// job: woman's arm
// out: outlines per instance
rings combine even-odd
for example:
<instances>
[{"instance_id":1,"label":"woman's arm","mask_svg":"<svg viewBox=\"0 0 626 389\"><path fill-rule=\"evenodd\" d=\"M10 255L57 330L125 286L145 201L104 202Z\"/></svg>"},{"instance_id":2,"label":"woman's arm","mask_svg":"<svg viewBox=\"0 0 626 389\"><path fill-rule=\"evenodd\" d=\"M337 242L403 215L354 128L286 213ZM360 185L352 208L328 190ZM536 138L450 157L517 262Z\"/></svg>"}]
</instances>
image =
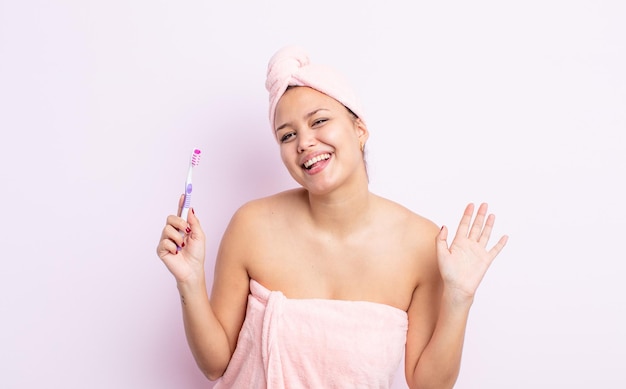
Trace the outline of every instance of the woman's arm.
<instances>
[{"instance_id":1,"label":"woman's arm","mask_svg":"<svg viewBox=\"0 0 626 389\"><path fill-rule=\"evenodd\" d=\"M470 203L465 211L455 237L449 248L447 244L447 229L443 226L436 240L436 255L430 260L426 270L427 275L415 290L409 310L409 330L407 335L406 370L407 383L414 389L437 389L452 388L458 377L466 327L470 309L477 288L489 266L507 242L507 236L502 237L492 249L487 252L486 247L495 219L493 215L486 217L487 205L482 204L470 230L470 224L474 209Z\"/></svg>"},{"instance_id":2,"label":"woman's arm","mask_svg":"<svg viewBox=\"0 0 626 389\"><path fill-rule=\"evenodd\" d=\"M409 311L409 330L407 336L406 361L406 378L410 388L415 389L424 389L433 388L440 389L453 387L459 374L462 351L467 320L471 303L467 304L458 304L454 302L454 298L442 285L441 281L433 280L419 286L414 293L413 299Z\"/></svg>"},{"instance_id":3,"label":"woman's arm","mask_svg":"<svg viewBox=\"0 0 626 389\"><path fill-rule=\"evenodd\" d=\"M190 348L199 368L209 379L214 380L222 376L235 349L238 334L244 319L248 292L248 278L237 249L233 249L237 227L234 217L224 236L216 263L214 291L210 302L207 292L204 268L205 246L205 235L194 212L190 212L187 222L176 216L169 217L157 250L158 255L175 277L180 295L186 336ZM180 235L179 230L187 231L184 237Z\"/></svg>"}]
</instances>

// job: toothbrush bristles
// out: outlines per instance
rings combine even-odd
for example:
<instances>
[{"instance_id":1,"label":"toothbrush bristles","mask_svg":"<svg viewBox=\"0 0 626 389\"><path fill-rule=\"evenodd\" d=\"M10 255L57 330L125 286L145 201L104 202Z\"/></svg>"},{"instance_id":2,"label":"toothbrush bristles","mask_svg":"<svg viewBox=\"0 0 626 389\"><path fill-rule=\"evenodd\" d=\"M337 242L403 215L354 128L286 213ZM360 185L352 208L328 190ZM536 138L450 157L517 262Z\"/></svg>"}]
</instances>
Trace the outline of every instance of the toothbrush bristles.
<instances>
[{"instance_id":1,"label":"toothbrush bristles","mask_svg":"<svg viewBox=\"0 0 626 389\"><path fill-rule=\"evenodd\" d=\"M201 154L201 150L199 149L194 149L194 150L191 157L191 164L193 167L197 166L200 160Z\"/></svg>"}]
</instances>

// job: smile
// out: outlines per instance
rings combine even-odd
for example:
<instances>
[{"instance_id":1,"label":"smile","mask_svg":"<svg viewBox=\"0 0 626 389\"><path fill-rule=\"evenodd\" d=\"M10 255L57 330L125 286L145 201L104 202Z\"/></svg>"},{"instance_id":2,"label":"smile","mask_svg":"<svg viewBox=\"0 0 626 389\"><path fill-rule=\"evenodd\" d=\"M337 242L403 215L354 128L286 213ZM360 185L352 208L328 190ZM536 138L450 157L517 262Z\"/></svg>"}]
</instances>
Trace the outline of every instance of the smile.
<instances>
[{"instance_id":1,"label":"smile","mask_svg":"<svg viewBox=\"0 0 626 389\"><path fill-rule=\"evenodd\" d=\"M323 160L326 160L330 158L330 154L328 153L324 153L326 154L321 154L309 160L305 161L303 165L305 169L310 169L314 164Z\"/></svg>"}]
</instances>

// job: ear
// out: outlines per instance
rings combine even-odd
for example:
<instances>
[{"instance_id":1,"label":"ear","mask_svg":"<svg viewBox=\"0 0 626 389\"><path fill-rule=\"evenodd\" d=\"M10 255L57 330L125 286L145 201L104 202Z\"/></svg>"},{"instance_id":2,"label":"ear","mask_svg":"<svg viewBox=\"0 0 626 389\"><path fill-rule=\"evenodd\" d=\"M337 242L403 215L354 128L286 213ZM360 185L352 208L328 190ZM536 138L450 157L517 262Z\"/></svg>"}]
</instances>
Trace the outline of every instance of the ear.
<instances>
[{"instance_id":1,"label":"ear","mask_svg":"<svg viewBox=\"0 0 626 389\"><path fill-rule=\"evenodd\" d=\"M369 132L366 125L365 124L360 118L356 118L354 122L355 124L355 128L356 134L360 142L364 145L367 141L369 137Z\"/></svg>"}]
</instances>

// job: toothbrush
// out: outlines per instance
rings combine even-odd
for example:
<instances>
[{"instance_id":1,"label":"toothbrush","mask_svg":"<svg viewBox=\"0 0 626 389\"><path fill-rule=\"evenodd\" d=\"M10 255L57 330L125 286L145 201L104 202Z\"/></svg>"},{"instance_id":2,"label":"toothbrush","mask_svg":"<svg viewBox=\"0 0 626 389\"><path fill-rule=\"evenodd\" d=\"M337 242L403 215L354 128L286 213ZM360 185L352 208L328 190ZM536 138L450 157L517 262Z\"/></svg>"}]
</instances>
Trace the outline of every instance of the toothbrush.
<instances>
[{"instance_id":1,"label":"toothbrush","mask_svg":"<svg viewBox=\"0 0 626 389\"><path fill-rule=\"evenodd\" d=\"M201 154L201 149L194 149L191 155L189 165L187 176L185 183L185 197L183 206L181 212L181 218L187 220L188 214L190 207L191 203L192 185L192 176L193 168L197 166L199 162ZM181 235L184 235L184 231L181 231Z\"/></svg>"}]
</instances>

